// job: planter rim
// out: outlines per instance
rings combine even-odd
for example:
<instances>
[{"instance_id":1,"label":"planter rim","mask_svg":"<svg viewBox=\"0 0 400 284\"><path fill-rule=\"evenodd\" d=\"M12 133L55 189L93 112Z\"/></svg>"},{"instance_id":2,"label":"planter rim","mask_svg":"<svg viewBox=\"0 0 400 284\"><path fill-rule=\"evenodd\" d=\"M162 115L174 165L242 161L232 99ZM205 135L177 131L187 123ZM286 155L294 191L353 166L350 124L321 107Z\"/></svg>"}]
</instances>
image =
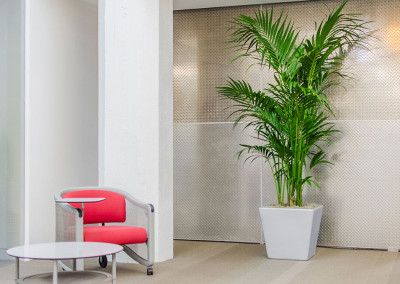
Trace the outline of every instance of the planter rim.
<instances>
[{"instance_id":1,"label":"planter rim","mask_svg":"<svg viewBox=\"0 0 400 284\"><path fill-rule=\"evenodd\" d=\"M259 209L263 209L278 210L276 209L283 210L289 210L306 211L313 211L318 209L324 206L322 205L320 205L314 208L307 208L295 207L297 208L289 207L259 207Z\"/></svg>"}]
</instances>

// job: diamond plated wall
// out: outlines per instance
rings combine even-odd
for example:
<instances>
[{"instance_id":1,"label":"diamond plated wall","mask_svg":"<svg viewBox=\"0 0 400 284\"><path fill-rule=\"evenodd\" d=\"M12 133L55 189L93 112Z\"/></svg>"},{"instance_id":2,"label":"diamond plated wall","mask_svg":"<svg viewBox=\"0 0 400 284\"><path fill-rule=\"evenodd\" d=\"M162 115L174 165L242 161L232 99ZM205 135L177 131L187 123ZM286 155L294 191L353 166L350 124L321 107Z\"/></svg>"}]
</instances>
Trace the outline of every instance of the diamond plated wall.
<instances>
[{"instance_id":1,"label":"diamond plated wall","mask_svg":"<svg viewBox=\"0 0 400 284\"><path fill-rule=\"evenodd\" d=\"M210 240L224 240L250 242L260 241L261 229L257 216L260 203L261 188L260 169L260 161L251 164L238 161L235 154L240 148L239 143L250 143L249 131L244 132L240 129L232 130L232 124L175 124L174 134L175 144L174 156L176 161L174 165L175 178L174 211L175 238Z\"/></svg>"},{"instance_id":2,"label":"diamond plated wall","mask_svg":"<svg viewBox=\"0 0 400 284\"><path fill-rule=\"evenodd\" d=\"M248 133L238 129L232 130L232 118L228 119L230 102L217 97L215 86L223 86L228 76L247 80L257 89L266 85L271 79L271 73L267 70L260 71L257 67L247 68L251 61L229 62L236 56L228 44L227 30L230 26L229 20L240 14L252 14L259 6L253 6L195 10L174 12L174 206L175 238L256 242L262 242L257 206L275 202L275 190L269 169L258 163L250 165L237 161L235 155L239 148L238 144L248 142ZM398 176L400 172L400 150L397 145L400 135L400 34L400 0L350 0L345 10L350 13L361 13L365 19L373 21L370 26L375 32L375 39L369 40L370 51L353 50L344 66L354 79L341 88L330 90L337 128L342 131L329 146L329 155L335 166L327 168L321 168L315 173L320 180L321 190L307 190L306 200L324 204L324 212L318 245L352 247L385 248L400 248L400 180ZM314 32L314 21L320 21L329 10L339 5L341 0L273 4L275 11L287 11L304 35ZM263 5L264 9L273 6Z\"/></svg>"}]
</instances>

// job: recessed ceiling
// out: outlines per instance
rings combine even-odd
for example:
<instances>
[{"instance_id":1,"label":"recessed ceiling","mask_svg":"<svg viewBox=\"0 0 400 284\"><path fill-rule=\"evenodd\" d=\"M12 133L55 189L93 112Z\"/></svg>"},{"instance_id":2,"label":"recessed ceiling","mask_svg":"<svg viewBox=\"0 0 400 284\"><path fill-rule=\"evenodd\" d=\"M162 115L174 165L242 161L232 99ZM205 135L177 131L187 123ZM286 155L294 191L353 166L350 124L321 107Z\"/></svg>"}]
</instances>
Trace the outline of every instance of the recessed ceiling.
<instances>
[{"instance_id":1,"label":"recessed ceiling","mask_svg":"<svg viewBox=\"0 0 400 284\"><path fill-rule=\"evenodd\" d=\"M174 10L198 9L203 8L221 7L230 6L252 5L255 4L269 4L273 3L292 2L307 1L305 0L217 0L219 1L211 0L173 0L174 4Z\"/></svg>"},{"instance_id":2,"label":"recessed ceiling","mask_svg":"<svg viewBox=\"0 0 400 284\"><path fill-rule=\"evenodd\" d=\"M206 8L222 7L233 6L252 5L257 4L267 4L287 2L291 2L308 1L306 0L216 0L218 1L212 0L173 0L174 11L175 10L197 9ZM98 5L98 0L80 0L93 5Z\"/></svg>"}]
</instances>

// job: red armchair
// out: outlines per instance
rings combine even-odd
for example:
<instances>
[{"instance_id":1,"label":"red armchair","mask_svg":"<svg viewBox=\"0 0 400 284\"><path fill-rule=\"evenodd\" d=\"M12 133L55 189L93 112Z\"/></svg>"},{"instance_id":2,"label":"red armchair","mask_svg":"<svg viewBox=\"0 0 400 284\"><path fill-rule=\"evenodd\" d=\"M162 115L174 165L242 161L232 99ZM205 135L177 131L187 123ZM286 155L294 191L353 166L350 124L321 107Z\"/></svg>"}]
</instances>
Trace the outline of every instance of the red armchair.
<instances>
[{"instance_id":1,"label":"red armchair","mask_svg":"<svg viewBox=\"0 0 400 284\"><path fill-rule=\"evenodd\" d=\"M146 266L148 275L153 275L154 253L154 209L153 205L141 202L125 192L119 189L103 187L80 187L78 188L70 188L64 189L55 195L55 200L63 198L93 198L104 197L105 200L95 203L89 203L85 204L82 218L82 209L80 203L56 203L56 241L77 241L100 242L112 243L122 245L126 254L139 263ZM73 262L72 269L77 270L83 269L83 262ZM99 258L100 267L107 267L107 258L104 256ZM71 269L64 261L61 264L66 271ZM144 245L147 249L144 253Z\"/></svg>"}]
</instances>

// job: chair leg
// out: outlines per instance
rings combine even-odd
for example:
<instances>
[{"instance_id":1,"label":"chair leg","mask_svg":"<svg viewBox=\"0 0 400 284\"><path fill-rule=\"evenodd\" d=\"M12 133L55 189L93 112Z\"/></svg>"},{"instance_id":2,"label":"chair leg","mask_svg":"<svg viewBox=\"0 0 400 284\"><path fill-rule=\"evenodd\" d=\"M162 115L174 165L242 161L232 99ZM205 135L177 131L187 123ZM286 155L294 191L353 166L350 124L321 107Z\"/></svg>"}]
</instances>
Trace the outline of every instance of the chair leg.
<instances>
[{"instance_id":1,"label":"chair leg","mask_svg":"<svg viewBox=\"0 0 400 284\"><path fill-rule=\"evenodd\" d=\"M106 268L107 266L108 260L107 262L107 257L105 256L100 256L99 259L99 264L101 268Z\"/></svg>"},{"instance_id":2,"label":"chair leg","mask_svg":"<svg viewBox=\"0 0 400 284\"><path fill-rule=\"evenodd\" d=\"M152 267L148 267L147 270L147 275L153 275L153 268Z\"/></svg>"}]
</instances>

